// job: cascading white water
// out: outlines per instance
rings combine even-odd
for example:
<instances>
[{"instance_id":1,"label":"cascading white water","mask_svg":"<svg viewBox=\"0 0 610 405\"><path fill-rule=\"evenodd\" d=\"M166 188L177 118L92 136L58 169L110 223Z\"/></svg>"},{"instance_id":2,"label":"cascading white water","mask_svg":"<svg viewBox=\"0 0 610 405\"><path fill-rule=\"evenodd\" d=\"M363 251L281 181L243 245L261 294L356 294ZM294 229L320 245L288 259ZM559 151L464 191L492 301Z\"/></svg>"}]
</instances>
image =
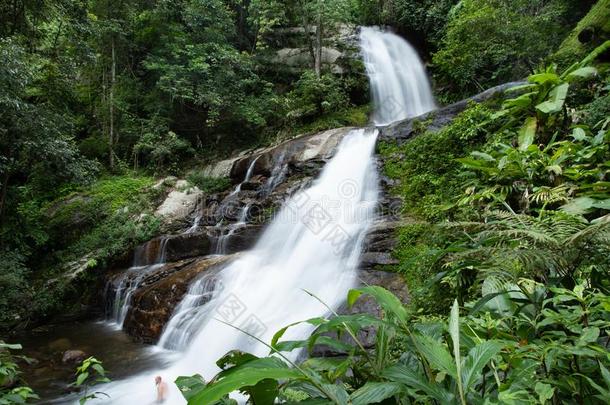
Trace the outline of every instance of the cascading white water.
<instances>
[{"instance_id":1,"label":"cascading white water","mask_svg":"<svg viewBox=\"0 0 610 405\"><path fill-rule=\"evenodd\" d=\"M183 350L180 359L166 369L128 379L101 388L112 397L106 402L114 404L130 404L151 403L154 399L153 377L160 374L168 382L171 392L166 403L181 404L185 402L172 381L178 376L199 373L208 379L218 371L214 361L230 350L239 349L261 356L269 353L267 347L228 325L234 325L268 342L278 329L293 322L327 314L328 309L304 291L312 292L331 308L336 308L344 301L347 290L354 286L363 240L375 216L378 194L377 176L373 158L377 130L353 130L342 140L334 156L325 166L320 176L308 189L297 192L284 206L253 249L241 255L219 272L205 274L192 284L186 296L176 309L161 338L160 345L167 348ZM371 83L371 89L376 105L375 124L382 125L431 111L435 106L423 65L412 48L400 37L371 28L362 28L361 45ZM291 329L283 336L287 341L305 338L311 331L310 327L302 325ZM252 162L244 181L248 180L254 166ZM236 195L241 190L241 182L231 194Z\"/></svg>"},{"instance_id":2,"label":"cascading white water","mask_svg":"<svg viewBox=\"0 0 610 405\"><path fill-rule=\"evenodd\" d=\"M199 373L209 378L218 371L214 361L230 350L239 349L261 356L268 353L267 347L226 324L230 324L247 331L268 342L278 329L293 322L327 314L328 309L304 291L310 291L332 308L338 308L345 298L347 291L355 285L357 267L364 237L375 217L378 194L377 176L372 156L377 134L376 130L357 129L351 132L341 142L334 157L327 163L318 179L308 189L299 192L288 200L252 250L243 254L220 271L217 280L204 276L192 285L186 298L176 310L161 339L169 347L183 347L184 353L180 360L168 369L159 372L169 383L177 376ZM111 395L110 403L117 404L149 403L154 397L153 375L136 377L105 387L104 391ZM286 339L305 338L312 330L304 325L292 329L285 335ZM185 403L180 394L170 383L172 391L168 403ZM223 287L213 289L210 301L200 308L202 297L210 294L210 284L220 283Z\"/></svg>"},{"instance_id":3,"label":"cascading white water","mask_svg":"<svg viewBox=\"0 0 610 405\"><path fill-rule=\"evenodd\" d=\"M250 206L251 205L247 204L240 209L237 222L227 225L217 238L216 245L215 254L227 254L226 250L228 239L234 234L236 230L247 224L247 217ZM252 176L256 162L260 158L260 154L250 162L244 180L236 186L232 193L226 198L230 199L241 191L242 185L250 180ZM217 225L218 229L223 227L223 219L222 217Z\"/></svg>"},{"instance_id":4,"label":"cascading white water","mask_svg":"<svg viewBox=\"0 0 610 405\"><path fill-rule=\"evenodd\" d=\"M148 274L162 266L165 262L166 258L166 249L168 238L165 237L153 242L149 242L135 249L132 266L122 274L114 291L111 313L111 318L119 328L122 328L127 315L130 308L133 295L141 284ZM151 245L158 244L157 252L151 263L150 250L155 248ZM111 286L108 290L112 289Z\"/></svg>"},{"instance_id":5,"label":"cascading white water","mask_svg":"<svg viewBox=\"0 0 610 405\"><path fill-rule=\"evenodd\" d=\"M376 125L385 125L408 118L423 114L436 108L434 99L424 66L415 49L406 41L397 35L371 27L362 27L360 34L361 48L366 69L369 79L372 96L375 107L373 118Z\"/></svg>"}]
</instances>

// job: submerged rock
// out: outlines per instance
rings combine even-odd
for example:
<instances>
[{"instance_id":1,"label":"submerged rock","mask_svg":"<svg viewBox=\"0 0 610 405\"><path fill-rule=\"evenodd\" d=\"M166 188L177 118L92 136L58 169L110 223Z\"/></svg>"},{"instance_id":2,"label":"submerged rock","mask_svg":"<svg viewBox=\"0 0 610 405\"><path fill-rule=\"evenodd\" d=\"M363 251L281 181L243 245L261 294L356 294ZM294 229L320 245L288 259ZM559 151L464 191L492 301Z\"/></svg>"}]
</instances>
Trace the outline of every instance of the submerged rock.
<instances>
[{"instance_id":1,"label":"submerged rock","mask_svg":"<svg viewBox=\"0 0 610 405\"><path fill-rule=\"evenodd\" d=\"M62 363L67 364L79 364L88 357L87 356L87 355L84 351L80 350L68 350L63 353L62 359Z\"/></svg>"}]
</instances>

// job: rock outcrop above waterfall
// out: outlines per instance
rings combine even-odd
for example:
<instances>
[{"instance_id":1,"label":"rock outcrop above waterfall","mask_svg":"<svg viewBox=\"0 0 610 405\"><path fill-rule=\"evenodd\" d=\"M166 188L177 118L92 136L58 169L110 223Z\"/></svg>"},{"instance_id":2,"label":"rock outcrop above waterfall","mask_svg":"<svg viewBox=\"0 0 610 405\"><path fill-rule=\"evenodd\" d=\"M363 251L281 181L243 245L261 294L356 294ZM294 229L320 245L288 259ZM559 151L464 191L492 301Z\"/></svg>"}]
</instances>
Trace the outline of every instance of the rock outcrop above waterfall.
<instances>
[{"instance_id":1,"label":"rock outcrop above waterfall","mask_svg":"<svg viewBox=\"0 0 610 405\"><path fill-rule=\"evenodd\" d=\"M384 140L395 140L399 142L403 142L422 129L422 125L429 131L437 131L450 123L457 115L465 110L471 102L480 103L485 102L497 98L502 98L506 90L523 84L526 82L511 82L494 87L472 97L438 109L414 118L408 119L394 123L380 129L379 139Z\"/></svg>"}]
</instances>

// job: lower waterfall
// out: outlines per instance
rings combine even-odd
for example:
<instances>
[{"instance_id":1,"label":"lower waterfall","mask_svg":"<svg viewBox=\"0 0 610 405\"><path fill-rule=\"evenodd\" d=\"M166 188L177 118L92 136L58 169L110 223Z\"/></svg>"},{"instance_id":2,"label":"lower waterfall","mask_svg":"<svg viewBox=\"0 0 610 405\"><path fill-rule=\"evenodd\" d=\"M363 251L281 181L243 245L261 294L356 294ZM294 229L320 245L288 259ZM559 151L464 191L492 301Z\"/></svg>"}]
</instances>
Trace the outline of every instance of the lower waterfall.
<instances>
[{"instance_id":1,"label":"lower waterfall","mask_svg":"<svg viewBox=\"0 0 610 405\"><path fill-rule=\"evenodd\" d=\"M161 339L162 345L183 350L179 360L167 368L148 375L137 376L105 386L102 390L111 396L106 402L114 404L144 404L154 402L154 375L161 375L168 383L172 392L166 403L181 404L186 402L172 383L177 376L199 373L209 380L218 370L215 361L231 349L238 349L262 356L269 352L265 346L229 325L242 329L268 343L276 331L290 323L327 314L329 309L308 294L312 293L331 308L337 309L345 299L347 291L356 285L356 273L363 240L375 217L378 198L378 181L373 156L377 132L373 129L356 129L346 135L316 181L306 190L300 191L289 199L267 228L254 248L241 255L223 269L214 280L204 274L192 284L187 296L177 308ZM288 340L304 338L312 331L310 326L289 329L284 338ZM211 300L201 307L198 295L211 294Z\"/></svg>"}]
</instances>

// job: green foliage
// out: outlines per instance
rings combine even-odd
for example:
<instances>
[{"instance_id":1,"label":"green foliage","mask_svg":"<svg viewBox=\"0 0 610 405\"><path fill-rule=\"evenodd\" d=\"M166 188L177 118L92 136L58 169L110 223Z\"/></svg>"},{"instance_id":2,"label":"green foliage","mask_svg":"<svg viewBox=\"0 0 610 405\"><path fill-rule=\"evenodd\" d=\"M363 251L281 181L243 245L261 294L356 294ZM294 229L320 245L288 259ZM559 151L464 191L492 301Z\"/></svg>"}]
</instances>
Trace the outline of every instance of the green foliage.
<instances>
[{"instance_id":1,"label":"green foliage","mask_svg":"<svg viewBox=\"0 0 610 405\"><path fill-rule=\"evenodd\" d=\"M209 177L204 175L204 173L200 171L195 171L186 176L189 183L196 186L206 194L211 194L221 192L227 190L231 186L231 182L230 178L222 177L224 178Z\"/></svg>"},{"instance_id":2,"label":"green foliage","mask_svg":"<svg viewBox=\"0 0 610 405\"><path fill-rule=\"evenodd\" d=\"M486 134L485 125L491 117L491 111L483 105L473 104L450 124L436 132L426 131L427 126L425 122L420 124L419 135L416 129L413 138L401 145L382 143L378 146L380 153L384 158L384 170L386 175L400 182L395 191L404 199L403 209L413 215L417 215L427 220L439 219L447 216L448 203L462 188L462 180L459 176L461 167L455 159L462 156L477 145L485 141Z\"/></svg>"},{"instance_id":3,"label":"green foliage","mask_svg":"<svg viewBox=\"0 0 610 405\"><path fill-rule=\"evenodd\" d=\"M197 377L180 377L177 382L189 404L214 403L237 389L256 403L275 403L283 390L290 390L290 396L304 403L368 404L375 403L427 403L433 400L443 404L496 403L516 403L539 404L551 400L558 403L603 403L607 388L598 384L607 373L609 361L600 336L608 336L610 325L607 318L608 297L580 283L572 289L545 286L528 279L520 279L517 284L501 285L496 291L468 304L469 314L461 317L458 302L454 301L449 317L445 319L430 319L413 317L394 295L380 287L365 287L348 292L348 305L352 305L363 295L372 296L383 310L380 318L362 314L336 316L330 319L315 318L302 322L316 327L315 333L303 341L282 341L283 334L294 324L278 331L268 346L273 356L261 358L243 352L230 352L217 363L224 370L208 383ZM291 362L282 352L304 349L310 350L317 344L325 344L342 355L334 358L311 358L299 363ZM368 351L359 339L358 331L369 326L377 329L375 349ZM401 348L401 356L393 356L391 349L397 345ZM349 344L340 337L347 334L353 339Z\"/></svg>"},{"instance_id":4,"label":"green foliage","mask_svg":"<svg viewBox=\"0 0 610 405\"><path fill-rule=\"evenodd\" d=\"M456 0L397 0L389 2L376 0L357 0L357 5L354 9L356 19L363 25L376 25L381 26L388 25L394 27L398 32L403 33L411 41L428 51L436 49L446 29L446 25L451 13L452 8L460 1Z\"/></svg>"},{"instance_id":5,"label":"green foliage","mask_svg":"<svg viewBox=\"0 0 610 405\"><path fill-rule=\"evenodd\" d=\"M24 262L24 257L15 251L4 250L0 252L0 324L5 324L14 322L20 319L19 313L12 310L15 308L27 308L30 295L30 289L27 284L27 278L29 271Z\"/></svg>"},{"instance_id":6,"label":"green foliage","mask_svg":"<svg viewBox=\"0 0 610 405\"><path fill-rule=\"evenodd\" d=\"M39 398L32 389L23 384L20 376L21 374L17 362L19 360L28 362L32 360L24 356L14 356L11 351L22 349L20 344L8 344L0 339L0 405L6 405L23 404Z\"/></svg>"},{"instance_id":7,"label":"green foliage","mask_svg":"<svg viewBox=\"0 0 610 405\"><path fill-rule=\"evenodd\" d=\"M486 214L481 222L461 222L444 224L443 227L453 230L452 243L443 250L440 269L444 270L437 276L447 288L461 299L471 296L474 287L475 291L491 279L515 282L520 276L541 280L545 283L570 287L583 280L593 288L609 293L609 286L605 279L610 269L610 264L606 253L610 247L610 219L608 215L591 222L581 217L554 211L550 211L542 217L535 217L503 211L493 211Z\"/></svg>"},{"instance_id":8,"label":"green foliage","mask_svg":"<svg viewBox=\"0 0 610 405\"><path fill-rule=\"evenodd\" d=\"M562 43L557 53L552 56L553 60L566 66L577 61L593 49L601 44L601 42L607 39L610 32L610 1L606 0L598 0L585 16L579 21L577 25Z\"/></svg>"},{"instance_id":9,"label":"green foliage","mask_svg":"<svg viewBox=\"0 0 610 405\"><path fill-rule=\"evenodd\" d=\"M596 125L595 130L585 125L573 125L567 112L566 99L574 82L592 78L597 74L597 70L589 64L610 45L609 40L581 62L573 65L559 76L554 65L528 77L529 84L515 88L510 91L525 91L520 96L505 101L501 110L493 116L504 121L503 132L497 136L501 140L488 145L484 152L476 151L471 153L471 157L459 159L467 168L477 171L478 176L472 179L462 203L482 203L489 207L499 204L520 212L550 208L563 204L566 211L579 214L588 213L596 209L607 210L610 197L607 178L610 153L608 147L607 120ZM511 146L503 142L512 142Z\"/></svg>"},{"instance_id":10,"label":"green foliage","mask_svg":"<svg viewBox=\"0 0 610 405\"><path fill-rule=\"evenodd\" d=\"M171 130L166 133L146 133L142 135L134 147L134 154L139 157L137 159L138 165L142 161L153 167L157 170L169 169L170 172L178 172L178 163L193 155L194 151L190 144L185 140L180 138Z\"/></svg>"},{"instance_id":11,"label":"green foliage","mask_svg":"<svg viewBox=\"0 0 610 405\"><path fill-rule=\"evenodd\" d=\"M441 43L440 49L434 56L433 61L437 77L454 95L463 96L477 92L496 84L522 78L536 66L551 52L557 47L566 33L572 18L581 13L577 5L565 0L542 1L520 0L515 1L501 0L462 0L451 12L446 33Z\"/></svg>"},{"instance_id":12,"label":"green foliage","mask_svg":"<svg viewBox=\"0 0 610 405\"><path fill-rule=\"evenodd\" d=\"M289 108L288 119L298 119L304 121L313 117L322 116L331 112L344 109L349 106L348 98L344 88L342 88L342 83L331 74L325 74L318 78L312 71L306 71L301 77L296 84L294 89L288 95L288 102Z\"/></svg>"},{"instance_id":13,"label":"green foliage","mask_svg":"<svg viewBox=\"0 0 610 405\"><path fill-rule=\"evenodd\" d=\"M103 392L89 392L92 386L97 384L110 382L110 379L106 376L106 372L103 367L102 362L93 357L89 357L83 361L76 371L76 379L72 386L79 388L83 388L84 392L79 400L79 404L82 405L91 400L100 398L101 395L105 396L109 398L109 396Z\"/></svg>"}]
</instances>

